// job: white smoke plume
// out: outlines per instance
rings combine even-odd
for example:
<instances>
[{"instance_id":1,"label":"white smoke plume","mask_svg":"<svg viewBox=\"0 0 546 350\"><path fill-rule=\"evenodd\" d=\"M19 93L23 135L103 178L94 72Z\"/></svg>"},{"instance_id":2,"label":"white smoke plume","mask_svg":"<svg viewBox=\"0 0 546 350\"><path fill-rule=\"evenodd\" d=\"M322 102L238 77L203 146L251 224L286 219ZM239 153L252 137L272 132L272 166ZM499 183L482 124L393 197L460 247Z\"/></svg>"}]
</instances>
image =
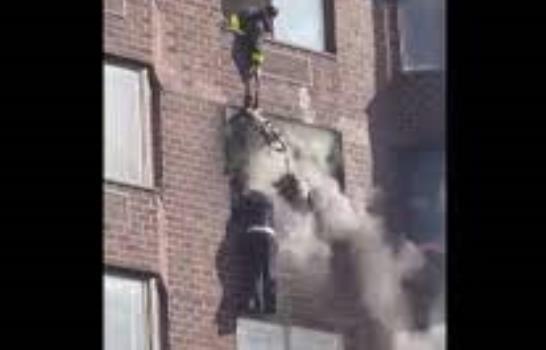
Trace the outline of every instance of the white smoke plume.
<instances>
[{"instance_id":1,"label":"white smoke plume","mask_svg":"<svg viewBox=\"0 0 546 350\"><path fill-rule=\"evenodd\" d=\"M304 192L312 204L307 212L297 211L279 194L272 184L287 172L285 159L282 155L271 151L266 148L256 148L255 152L250 152L246 170L249 188L262 191L273 199L275 210L275 222L281 254L288 254L294 267L303 271L313 266L313 261L329 259L331 252L331 245L336 242L346 242L350 244L353 261L357 267L357 275L355 279L359 284L361 305L368 311L371 317L392 335L393 350L441 350L445 348L444 339L445 327L443 323L438 324L423 332L411 332L410 310L402 287L402 280L409 278L423 267L425 260L421 252L409 241L405 242L397 252L386 242L382 220L368 212L357 214L350 201L341 191L336 180L324 171L325 167L324 163L313 150L298 144L298 139L292 138L290 142L292 152L289 159L290 169L300 181ZM321 148L320 142L314 149L324 149L327 145Z\"/></svg>"}]
</instances>

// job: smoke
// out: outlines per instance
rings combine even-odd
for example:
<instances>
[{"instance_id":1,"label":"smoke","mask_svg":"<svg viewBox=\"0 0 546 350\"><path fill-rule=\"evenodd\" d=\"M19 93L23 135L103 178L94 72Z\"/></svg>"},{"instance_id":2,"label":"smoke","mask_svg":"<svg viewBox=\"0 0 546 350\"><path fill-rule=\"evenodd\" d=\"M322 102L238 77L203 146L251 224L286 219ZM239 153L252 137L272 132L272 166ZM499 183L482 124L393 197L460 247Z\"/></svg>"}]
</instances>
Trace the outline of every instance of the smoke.
<instances>
[{"instance_id":1,"label":"smoke","mask_svg":"<svg viewBox=\"0 0 546 350\"><path fill-rule=\"evenodd\" d=\"M395 334L394 346L395 350L445 350L446 346L445 323L440 323L432 326L427 330L422 332L400 331Z\"/></svg>"},{"instance_id":2,"label":"smoke","mask_svg":"<svg viewBox=\"0 0 546 350\"><path fill-rule=\"evenodd\" d=\"M401 283L403 278L407 278L415 271L422 267L424 260L415 247L407 241L398 254L385 242L383 226L381 219L368 213L357 215L347 197L342 194L334 180L325 177L318 182L314 182L310 194L317 225L317 236L331 244L337 241L348 242L352 250L352 256L357 268L357 274L356 278L360 289L360 301L367 309L373 319L387 329L393 331L404 328L408 321L408 312L404 300Z\"/></svg>"},{"instance_id":3,"label":"smoke","mask_svg":"<svg viewBox=\"0 0 546 350\"><path fill-rule=\"evenodd\" d=\"M355 279L359 289L359 305L366 309L371 318L391 335L394 350L444 350L444 324L440 323L420 332L412 331L412 313L402 283L415 275L425 266L425 258L415 245L406 240L397 251L386 241L385 229L381 217L368 212L357 213L350 201L341 191L337 181L328 173L329 167L323 156L331 145L331 139L314 137L306 139L305 148L300 138L289 135L290 153L287 160L282 154L271 151L265 147L257 147L249 152L245 170L248 188L261 191L270 196L274 204L275 222L279 245L281 260L290 260L290 266L303 274L311 269L320 261L326 261L332 256L332 246L338 242L348 243L353 264L357 267ZM310 205L307 211L295 210L285 197L281 196L273 184L288 171L292 172L300 182L302 196L309 198ZM443 311L438 311L444 300L440 300L437 307L432 308L438 321L443 323ZM311 147L308 140L313 140Z\"/></svg>"}]
</instances>

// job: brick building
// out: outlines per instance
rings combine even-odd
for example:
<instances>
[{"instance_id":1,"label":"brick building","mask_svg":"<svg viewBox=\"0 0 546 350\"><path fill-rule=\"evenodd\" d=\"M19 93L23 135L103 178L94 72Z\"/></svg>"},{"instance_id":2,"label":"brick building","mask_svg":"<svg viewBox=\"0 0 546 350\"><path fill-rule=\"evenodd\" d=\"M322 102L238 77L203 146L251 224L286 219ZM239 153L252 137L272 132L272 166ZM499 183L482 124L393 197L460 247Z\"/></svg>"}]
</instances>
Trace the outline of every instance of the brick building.
<instances>
[{"instance_id":1,"label":"brick building","mask_svg":"<svg viewBox=\"0 0 546 350\"><path fill-rule=\"evenodd\" d=\"M342 292L320 296L321 291L305 288L280 295L281 301L296 307L281 312L281 320L254 322L239 315L235 307L239 285L240 259L225 231L230 217L230 183L226 170L224 130L227 113L242 102L242 87L230 57L231 36L219 27L224 14L252 1L190 0L104 0L105 183L104 189L105 332L108 350L159 349L247 349L243 343L255 336L287 338L291 348L342 349L380 348L361 325L366 314L354 307L349 266L340 253L333 262L341 272L336 283L346 285ZM380 186L385 192L385 201L377 208L387 219L393 238L403 234L423 243L443 237L442 223L422 222L413 199L437 193L443 175L444 89L442 47L436 46L421 47L415 43L438 40L440 22L437 16L443 9L417 4L418 0L313 0L283 1L274 1L282 11L272 40L267 41L261 105L270 115L314 128L337 132L343 161L343 187L359 210L365 210L370 186ZM433 189L408 182L414 172L418 181L424 172L433 179L425 184L437 183ZM412 235L413 231L433 232L428 236ZM416 22L432 25L423 30ZM433 229L419 230L424 224ZM423 162L432 166L418 168ZM288 328L292 336L284 337ZM327 299L336 305L325 305ZM419 0L430 5L432 0Z\"/></svg>"}]
</instances>

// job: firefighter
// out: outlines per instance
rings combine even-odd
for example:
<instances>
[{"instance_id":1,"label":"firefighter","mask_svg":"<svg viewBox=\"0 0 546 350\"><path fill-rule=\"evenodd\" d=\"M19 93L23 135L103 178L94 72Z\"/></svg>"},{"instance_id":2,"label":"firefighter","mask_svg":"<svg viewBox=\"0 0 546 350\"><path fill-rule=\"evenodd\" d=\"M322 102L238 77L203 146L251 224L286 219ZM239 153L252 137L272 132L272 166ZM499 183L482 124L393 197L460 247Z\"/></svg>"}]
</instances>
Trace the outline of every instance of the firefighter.
<instances>
[{"instance_id":1,"label":"firefighter","mask_svg":"<svg viewBox=\"0 0 546 350\"><path fill-rule=\"evenodd\" d=\"M278 13L278 9L274 6L270 4L262 8L252 7L248 7L236 13L230 14L226 29L235 34L232 50L232 56L244 85L244 109L258 109L259 105L260 74L261 66L265 58L262 47L264 38L266 34L271 34L273 30L273 22ZM252 80L254 84L254 97L251 93L251 84Z\"/></svg>"}]
</instances>

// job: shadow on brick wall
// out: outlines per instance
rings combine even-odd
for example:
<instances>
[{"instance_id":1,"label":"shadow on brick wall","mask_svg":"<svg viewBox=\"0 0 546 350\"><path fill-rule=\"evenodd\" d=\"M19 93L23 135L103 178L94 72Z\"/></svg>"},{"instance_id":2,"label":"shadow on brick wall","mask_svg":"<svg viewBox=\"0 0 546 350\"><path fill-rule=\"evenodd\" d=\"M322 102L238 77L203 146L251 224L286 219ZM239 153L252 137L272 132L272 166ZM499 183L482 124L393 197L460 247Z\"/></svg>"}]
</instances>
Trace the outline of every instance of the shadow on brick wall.
<instances>
[{"instance_id":1,"label":"shadow on brick wall","mask_svg":"<svg viewBox=\"0 0 546 350\"><path fill-rule=\"evenodd\" d=\"M376 93L367 107L369 135L373 168L372 169L372 184L381 190L381 201L374 203L374 211L383 216L388 232L397 232L397 219L395 202L396 187L396 178L393 165L395 157L393 144L396 138L394 121L396 114L395 88L392 80L395 68L399 63L397 56L391 51L398 46L397 39L392 33L396 31L396 17L394 5L387 1L377 1L373 3L374 39L375 63L374 69L376 85Z\"/></svg>"},{"instance_id":2,"label":"shadow on brick wall","mask_svg":"<svg viewBox=\"0 0 546 350\"><path fill-rule=\"evenodd\" d=\"M445 76L443 71L401 71L398 31L396 15L396 4L391 0L374 2L374 36L376 93L367 107L370 145L373 160L372 181L381 191L383 200L373 209L384 217L388 240L396 247L403 239L408 230L409 214L403 203L407 201L403 179L409 175L400 166L404 156L416 150L445 150L445 122L446 118L445 105ZM443 255L426 252L426 267L412 280L407 282L404 287L408 294L414 317L415 327L420 328L427 328L427 316L430 305L442 291L444 278ZM374 345L369 349L382 349L385 347Z\"/></svg>"},{"instance_id":3,"label":"shadow on brick wall","mask_svg":"<svg viewBox=\"0 0 546 350\"><path fill-rule=\"evenodd\" d=\"M240 214L239 195L241 188L236 177L233 177L231 183L231 215L226 225L226 232L218 250L216 256L216 268L218 277L222 286L223 295L219 306L216 313L216 321L219 335L225 335L234 333L236 329L236 320L243 310L244 302L247 298L250 291L251 282L248 277L250 275L247 270L248 263L240 250L241 245L240 241L244 224L241 219L244 217Z\"/></svg>"},{"instance_id":4,"label":"shadow on brick wall","mask_svg":"<svg viewBox=\"0 0 546 350\"><path fill-rule=\"evenodd\" d=\"M395 3L387 0L375 2L373 7L376 93L366 109L369 123L369 136L373 161L372 182L383 192L382 200L374 209L384 217L390 239L397 242L397 233L404 231L406 220L404 210L397 204L402 202L400 196L401 191L398 164L398 160L403 150L418 148L443 149L445 140L445 82L444 73L439 71L417 71L407 72L401 70L398 30Z\"/></svg>"}]
</instances>

